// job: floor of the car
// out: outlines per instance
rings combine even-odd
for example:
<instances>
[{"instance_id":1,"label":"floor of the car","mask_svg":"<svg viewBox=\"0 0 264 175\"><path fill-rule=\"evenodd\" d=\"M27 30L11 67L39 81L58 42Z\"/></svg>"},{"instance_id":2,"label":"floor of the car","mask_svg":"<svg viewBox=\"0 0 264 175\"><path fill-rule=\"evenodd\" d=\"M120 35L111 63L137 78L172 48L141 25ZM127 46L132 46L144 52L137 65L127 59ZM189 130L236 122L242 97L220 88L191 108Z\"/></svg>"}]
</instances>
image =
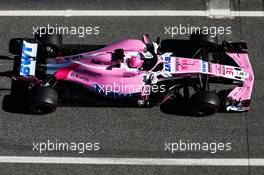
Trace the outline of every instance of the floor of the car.
<instances>
[{"instance_id":1,"label":"floor of the car","mask_svg":"<svg viewBox=\"0 0 264 175\"><path fill-rule=\"evenodd\" d=\"M73 83L74 82L63 81L59 81L56 86L56 90L58 91L59 99L59 105L64 106L76 106L103 107L138 107L136 100L137 99L119 98L114 98L106 97L99 95L85 87L79 84Z\"/></svg>"}]
</instances>

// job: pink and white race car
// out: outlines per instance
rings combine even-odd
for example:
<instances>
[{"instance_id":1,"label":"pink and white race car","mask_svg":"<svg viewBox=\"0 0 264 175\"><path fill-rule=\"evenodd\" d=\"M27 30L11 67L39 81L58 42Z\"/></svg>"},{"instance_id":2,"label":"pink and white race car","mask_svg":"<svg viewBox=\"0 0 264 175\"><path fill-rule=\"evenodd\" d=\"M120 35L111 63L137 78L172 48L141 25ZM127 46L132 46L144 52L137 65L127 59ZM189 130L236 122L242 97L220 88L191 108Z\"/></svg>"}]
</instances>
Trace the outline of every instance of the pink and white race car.
<instances>
[{"instance_id":1,"label":"pink and white race car","mask_svg":"<svg viewBox=\"0 0 264 175\"><path fill-rule=\"evenodd\" d=\"M68 82L73 90L80 86L99 98L107 100L120 101L125 100L133 102L139 107L153 106L162 104L169 100L176 100L180 96L190 102L188 106L193 116L203 116L212 114L218 111L241 112L248 111L254 80L254 74L248 56L245 42L224 42L217 45L217 38L197 32L191 35L190 40L166 40L154 42L150 42L147 35L143 36L142 40L132 39L126 39L105 46L99 45L62 45L62 35L48 34L42 36L36 35L35 38L14 39L10 40L10 52L16 55L14 59L14 67L11 75L12 81L11 96L25 106L26 112L34 114L47 114L55 111L58 104L67 98L76 94L64 93ZM84 92L81 98L90 98Z\"/></svg>"}]
</instances>

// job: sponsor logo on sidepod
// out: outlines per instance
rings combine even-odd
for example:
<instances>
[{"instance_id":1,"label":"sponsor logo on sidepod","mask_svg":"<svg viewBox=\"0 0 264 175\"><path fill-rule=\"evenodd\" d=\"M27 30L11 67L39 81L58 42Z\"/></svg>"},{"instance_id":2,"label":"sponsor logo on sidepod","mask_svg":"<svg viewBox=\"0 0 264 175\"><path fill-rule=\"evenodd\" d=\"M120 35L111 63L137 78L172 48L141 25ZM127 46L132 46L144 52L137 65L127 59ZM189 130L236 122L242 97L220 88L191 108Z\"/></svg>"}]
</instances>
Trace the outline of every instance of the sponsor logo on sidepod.
<instances>
[{"instance_id":1,"label":"sponsor logo on sidepod","mask_svg":"<svg viewBox=\"0 0 264 175\"><path fill-rule=\"evenodd\" d=\"M170 66L171 61L171 57L165 57L165 71L171 72L171 64Z\"/></svg>"},{"instance_id":2,"label":"sponsor logo on sidepod","mask_svg":"<svg viewBox=\"0 0 264 175\"><path fill-rule=\"evenodd\" d=\"M202 62L202 71L204 74L207 70L207 62L203 61Z\"/></svg>"}]
</instances>

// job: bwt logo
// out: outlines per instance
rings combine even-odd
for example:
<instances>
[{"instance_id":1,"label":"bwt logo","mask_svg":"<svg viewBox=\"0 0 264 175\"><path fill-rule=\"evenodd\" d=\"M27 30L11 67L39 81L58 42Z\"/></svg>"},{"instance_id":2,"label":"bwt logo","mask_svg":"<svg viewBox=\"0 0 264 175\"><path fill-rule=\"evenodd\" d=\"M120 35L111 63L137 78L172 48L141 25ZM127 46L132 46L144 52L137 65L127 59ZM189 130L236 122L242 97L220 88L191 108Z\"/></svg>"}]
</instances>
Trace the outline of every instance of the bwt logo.
<instances>
[{"instance_id":1,"label":"bwt logo","mask_svg":"<svg viewBox=\"0 0 264 175\"><path fill-rule=\"evenodd\" d=\"M32 58L36 57L37 47L37 43L34 43L32 44L25 41L23 42L22 51L21 60L20 75L35 75L35 69L36 61Z\"/></svg>"},{"instance_id":2,"label":"bwt logo","mask_svg":"<svg viewBox=\"0 0 264 175\"><path fill-rule=\"evenodd\" d=\"M165 71L171 72L171 63L170 65L171 61L171 57L165 57Z\"/></svg>"},{"instance_id":3,"label":"bwt logo","mask_svg":"<svg viewBox=\"0 0 264 175\"><path fill-rule=\"evenodd\" d=\"M23 42L22 52L21 67L20 72L24 75L29 75L30 73L30 66L29 66L31 63L30 59L31 59L30 55L27 53L32 53L32 48L27 48Z\"/></svg>"},{"instance_id":4,"label":"bwt logo","mask_svg":"<svg viewBox=\"0 0 264 175\"><path fill-rule=\"evenodd\" d=\"M206 72L207 70L207 62L202 61L202 72Z\"/></svg>"}]
</instances>

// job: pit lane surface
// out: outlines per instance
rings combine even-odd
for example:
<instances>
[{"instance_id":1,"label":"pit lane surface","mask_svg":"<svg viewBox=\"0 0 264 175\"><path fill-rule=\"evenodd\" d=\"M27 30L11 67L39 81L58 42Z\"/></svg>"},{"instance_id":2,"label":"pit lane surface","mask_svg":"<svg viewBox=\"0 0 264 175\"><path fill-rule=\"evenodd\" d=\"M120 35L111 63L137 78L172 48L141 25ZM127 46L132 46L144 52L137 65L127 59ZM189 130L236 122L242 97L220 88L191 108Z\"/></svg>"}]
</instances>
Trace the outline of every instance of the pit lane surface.
<instances>
[{"instance_id":1,"label":"pit lane surface","mask_svg":"<svg viewBox=\"0 0 264 175\"><path fill-rule=\"evenodd\" d=\"M162 113L158 107L150 109L118 108L59 107L55 113L49 115L41 116L8 113L2 110L0 112L0 156L36 156L93 157L157 158L264 158L264 133L263 128L264 124L263 115L264 79L263 70L264 66L263 59L263 30L264 23L263 18L237 18L233 20L211 20L204 17L77 17L0 17L0 47L0 55L9 56L8 49L8 41L15 37L32 37L32 26L58 25L63 26L88 26L93 25L100 26L100 35L96 35L80 38L76 35L64 35L64 42L76 44L107 44L123 38L140 38L142 34L148 33L154 41L158 35L163 39L171 37L165 34L164 26L188 25L199 26L232 26L232 34L227 36L219 36L220 40L239 40L242 32L243 38L248 42L249 54L255 74L255 86L252 99L250 112L240 114L217 114L203 118L197 118L182 116L178 116ZM85 165L41 164L8 164L0 164L0 174L176 174L263 174L263 169L259 167L215 167L199 166L195 167L183 166L138 166L116 165ZM48 141L47 140L67 142L100 142L100 150L96 152L86 152L82 154L71 152L45 152L41 154L33 150L32 142ZM191 151L171 153L164 151L164 142L176 142L180 140L196 142L232 142L232 151L219 151L214 154L207 152L195 152ZM1 77L0 82L1 87L0 103L10 87L10 80ZM0 71L10 70L13 62L1 60ZM178 35L177 38L188 38L188 35Z\"/></svg>"}]
</instances>

